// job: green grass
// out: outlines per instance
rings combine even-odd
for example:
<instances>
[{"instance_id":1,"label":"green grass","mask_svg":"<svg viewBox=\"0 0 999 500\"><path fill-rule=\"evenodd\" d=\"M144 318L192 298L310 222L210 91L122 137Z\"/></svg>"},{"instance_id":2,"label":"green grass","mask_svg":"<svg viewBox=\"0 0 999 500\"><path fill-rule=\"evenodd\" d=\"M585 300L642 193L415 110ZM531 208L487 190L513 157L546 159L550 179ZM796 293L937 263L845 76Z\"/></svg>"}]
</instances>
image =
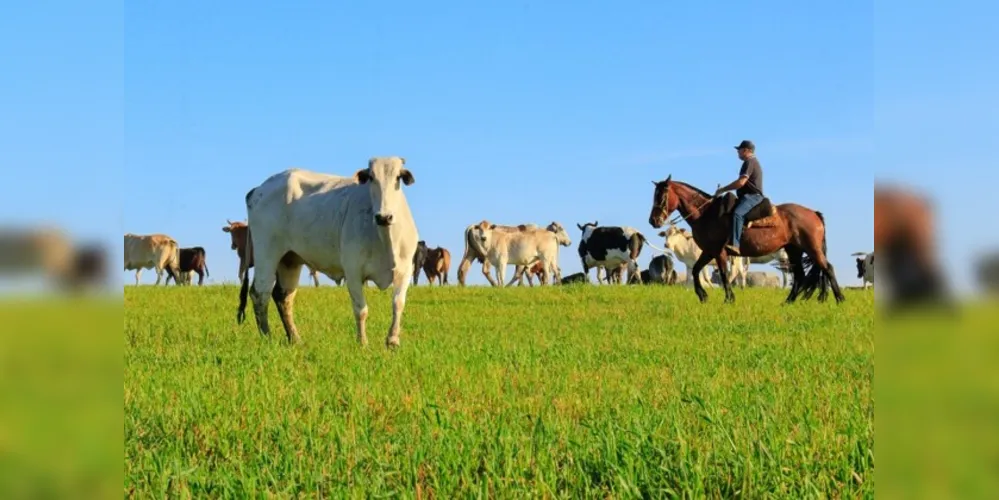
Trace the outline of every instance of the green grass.
<instances>
[{"instance_id":1,"label":"green grass","mask_svg":"<svg viewBox=\"0 0 999 500\"><path fill-rule=\"evenodd\" d=\"M560 498L774 498L874 498L873 374L874 312L872 291L849 290L846 304L808 302L782 307L785 291L736 288L737 304L724 306L721 290L711 290L710 303L701 306L690 289L654 287L410 288L399 351L385 350L384 341L391 315L390 292L366 288L370 308L368 348L358 347L347 291L339 287L301 288L295 305L302 345L287 347L274 305L270 305L272 338L258 336L249 305L247 324L235 325L238 289L232 286L171 288L127 287L124 297L124 488L126 496L367 498L393 495L411 498L525 497Z\"/></svg>"}]
</instances>

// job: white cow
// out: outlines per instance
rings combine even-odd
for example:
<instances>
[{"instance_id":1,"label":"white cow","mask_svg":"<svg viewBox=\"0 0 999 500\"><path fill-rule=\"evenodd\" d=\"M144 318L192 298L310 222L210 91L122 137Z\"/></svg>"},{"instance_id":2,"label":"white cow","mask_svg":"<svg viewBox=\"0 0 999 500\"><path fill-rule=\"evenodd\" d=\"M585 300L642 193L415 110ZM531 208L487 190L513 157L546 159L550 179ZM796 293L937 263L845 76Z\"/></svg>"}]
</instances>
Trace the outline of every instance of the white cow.
<instances>
[{"instance_id":1,"label":"white cow","mask_svg":"<svg viewBox=\"0 0 999 500\"><path fill-rule=\"evenodd\" d=\"M859 258L856 258L858 274L858 278L862 279L864 289L868 288L869 285L873 285L875 278L874 257L874 253L858 252L851 255Z\"/></svg>"},{"instance_id":2,"label":"white cow","mask_svg":"<svg viewBox=\"0 0 999 500\"><path fill-rule=\"evenodd\" d=\"M482 221L474 230L473 243L477 246L477 250L487 257L483 265L483 272L488 278L490 264L497 268L498 286L503 288L505 281L505 270L507 265L512 264L526 269L538 260L543 264L542 285L548 285L553 273L557 281L561 281L560 270L558 263L559 245L566 246L571 245L571 240L560 223L553 222L543 229L526 227L516 232L497 230L497 225Z\"/></svg>"},{"instance_id":3,"label":"white cow","mask_svg":"<svg viewBox=\"0 0 999 500\"><path fill-rule=\"evenodd\" d=\"M482 222L467 226L464 232L464 252L457 271L459 286L465 286L465 282L467 278L467 273L472 263L475 261L485 264L486 260L485 255L481 254L481 247L474 243L475 237L475 228ZM540 227L532 223L529 223L518 226L500 225L495 225L495 230L513 233L520 231L521 226L528 229L539 229ZM519 280L521 285L523 284L523 274L525 270L525 266L516 266L515 271L515 276L520 276ZM486 278L492 286L498 286L497 283L489 273L485 273Z\"/></svg>"},{"instance_id":4,"label":"white cow","mask_svg":"<svg viewBox=\"0 0 999 500\"><path fill-rule=\"evenodd\" d=\"M750 264L765 264L773 262L785 262L789 260L785 250L782 248L777 251L766 255L755 257L729 257L729 284L733 283L736 279L740 279L740 286L745 289L746 283L746 279ZM782 287L786 289L788 272L786 270L778 269L781 273L782 277Z\"/></svg>"},{"instance_id":5,"label":"white cow","mask_svg":"<svg viewBox=\"0 0 999 500\"><path fill-rule=\"evenodd\" d=\"M136 285L139 284L142 269L155 269L157 278L154 285L159 285L163 277L165 269L169 269L175 277L180 275L179 261L179 247L175 239L164 234L139 235L126 232L124 236L124 270L135 270Z\"/></svg>"},{"instance_id":6,"label":"white cow","mask_svg":"<svg viewBox=\"0 0 999 500\"><path fill-rule=\"evenodd\" d=\"M781 284L776 275L764 272L749 272L748 275L747 280L750 287L759 287L778 288Z\"/></svg>"},{"instance_id":7,"label":"white cow","mask_svg":"<svg viewBox=\"0 0 999 500\"><path fill-rule=\"evenodd\" d=\"M694 240L692 235L684 229L671 225L666 230L659 233L659 236L665 238L665 247L671 251L676 257L681 262L686 266L687 270L686 277L684 281L687 285L693 286L693 268L695 263L701 254L701 250ZM702 270L700 279L703 286L710 288L714 287L708 269L706 265Z\"/></svg>"},{"instance_id":8,"label":"white cow","mask_svg":"<svg viewBox=\"0 0 999 500\"><path fill-rule=\"evenodd\" d=\"M246 195L250 239L249 243L256 270L251 291L258 330L268 336L268 299L273 297L289 341L293 343L300 340L293 318L293 303L302 266L306 264L335 280L344 278L352 302L358 341L362 346L367 344L366 323L368 314L363 285L369 279L381 290L393 286L393 316L386 340L386 347L399 346L401 319L413 270L412 258L420 238L402 187L414 184L414 176L405 167L404 157L371 157L367 167L358 171L351 178L296 169L290 169L274 175ZM248 279L244 278L237 321L243 322Z\"/></svg>"}]
</instances>

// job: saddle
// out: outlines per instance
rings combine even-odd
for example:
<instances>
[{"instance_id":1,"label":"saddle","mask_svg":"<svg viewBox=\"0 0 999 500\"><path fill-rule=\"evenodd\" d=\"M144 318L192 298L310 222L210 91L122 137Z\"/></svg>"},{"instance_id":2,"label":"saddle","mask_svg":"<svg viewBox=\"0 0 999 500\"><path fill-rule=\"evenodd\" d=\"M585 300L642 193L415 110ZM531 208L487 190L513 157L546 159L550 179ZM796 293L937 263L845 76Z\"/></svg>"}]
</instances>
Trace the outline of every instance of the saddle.
<instances>
[{"instance_id":1,"label":"saddle","mask_svg":"<svg viewBox=\"0 0 999 500\"><path fill-rule=\"evenodd\" d=\"M762 201L750 210L746 215L744 219L745 228L756 227L775 227L778 217L778 212L776 207L770 202L769 198L764 197ZM738 201L738 197L729 191L723 195L720 205L721 216L727 220L731 220L731 216Z\"/></svg>"}]
</instances>

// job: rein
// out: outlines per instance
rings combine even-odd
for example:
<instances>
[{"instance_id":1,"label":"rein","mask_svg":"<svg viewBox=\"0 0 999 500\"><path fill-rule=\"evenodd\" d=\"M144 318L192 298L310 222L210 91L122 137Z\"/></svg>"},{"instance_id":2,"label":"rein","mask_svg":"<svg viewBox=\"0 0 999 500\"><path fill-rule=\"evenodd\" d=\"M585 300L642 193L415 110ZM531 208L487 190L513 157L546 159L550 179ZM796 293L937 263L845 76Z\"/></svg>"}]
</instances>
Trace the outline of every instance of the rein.
<instances>
[{"instance_id":1,"label":"rein","mask_svg":"<svg viewBox=\"0 0 999 500\"><path fill-rule=\"evenodd\" d=\"M694 212L689 212L687 216L683 216L680 214L678 209L678 215L669 221L669 225L675 225L680 222L686 220L689 216L693 215ZM695 209L696 213L700 213L702 209L709 205L713 201L718 197L712 197ZM666 195L667 201L666 205L668 206L668 195L669 191L667 189ZM720 184L718 186L720 189Z\"/></svg>"}]
</instances>

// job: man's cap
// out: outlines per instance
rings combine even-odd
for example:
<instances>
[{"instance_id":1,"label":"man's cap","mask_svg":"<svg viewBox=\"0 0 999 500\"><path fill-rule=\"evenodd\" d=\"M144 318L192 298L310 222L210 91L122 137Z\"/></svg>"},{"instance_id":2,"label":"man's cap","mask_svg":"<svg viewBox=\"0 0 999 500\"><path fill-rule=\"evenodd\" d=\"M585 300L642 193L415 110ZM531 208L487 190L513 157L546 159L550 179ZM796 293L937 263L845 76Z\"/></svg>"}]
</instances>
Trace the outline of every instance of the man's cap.
<instances>
[{"instance_id":1,"label":"man's cap","mask_svg":"<svg viewBox=\"0 0 999 500\"><path fill-rule=\"evenodd\" d=\"M753 142L748 140L743 140L739 145L735 146L735 149L742 149L744 148L749 150L750 151L755 151L755 146Z\"/></svg>"}]
</instances>

